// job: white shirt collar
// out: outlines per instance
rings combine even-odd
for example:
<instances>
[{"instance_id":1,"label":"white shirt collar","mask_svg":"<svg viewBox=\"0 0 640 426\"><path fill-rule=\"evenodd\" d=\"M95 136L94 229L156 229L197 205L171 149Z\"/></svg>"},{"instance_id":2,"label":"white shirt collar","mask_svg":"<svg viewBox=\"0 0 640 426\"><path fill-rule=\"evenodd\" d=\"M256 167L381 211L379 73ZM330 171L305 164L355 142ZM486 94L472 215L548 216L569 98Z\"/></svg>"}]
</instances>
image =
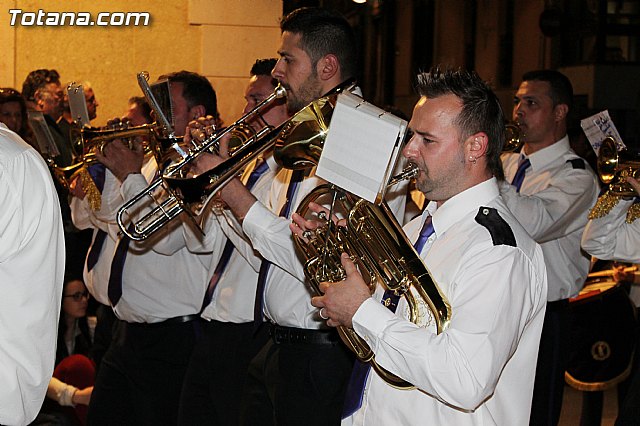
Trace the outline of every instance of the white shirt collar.
<instances>
[{"instance_id":1,"label":"white shirt collar","mask_svg":"<svg viewBox=\"0 0 640 426\"><path fill-rule=\"evenodd\" d=\"M482 206L487 204L499 195L499 191L496 178L493 177L464 191L456 195L448 200L438 208L435 202L431 201L426 208L422 218L422 224L428 215L433 216L433 224L436 235L441 235L445 232L452 226Z\"/></svg>"}]
</instances>

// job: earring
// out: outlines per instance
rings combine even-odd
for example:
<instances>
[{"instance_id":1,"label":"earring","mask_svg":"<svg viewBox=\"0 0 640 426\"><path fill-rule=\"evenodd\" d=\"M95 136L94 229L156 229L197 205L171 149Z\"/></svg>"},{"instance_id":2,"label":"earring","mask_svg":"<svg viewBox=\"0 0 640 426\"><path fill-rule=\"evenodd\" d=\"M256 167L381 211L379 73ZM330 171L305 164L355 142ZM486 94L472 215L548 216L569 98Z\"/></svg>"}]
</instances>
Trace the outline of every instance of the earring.
<instances>
[{"instance_id":1,"label":"earring","mask_svg":"<svg viewBox=\"0 0 640 426\"><path fill-rule=\"evenodd\" d=\"M469 156L469 161L474 164L478 163L477 162L477 158L473 156Z\"/></svg>"}]
</instances>

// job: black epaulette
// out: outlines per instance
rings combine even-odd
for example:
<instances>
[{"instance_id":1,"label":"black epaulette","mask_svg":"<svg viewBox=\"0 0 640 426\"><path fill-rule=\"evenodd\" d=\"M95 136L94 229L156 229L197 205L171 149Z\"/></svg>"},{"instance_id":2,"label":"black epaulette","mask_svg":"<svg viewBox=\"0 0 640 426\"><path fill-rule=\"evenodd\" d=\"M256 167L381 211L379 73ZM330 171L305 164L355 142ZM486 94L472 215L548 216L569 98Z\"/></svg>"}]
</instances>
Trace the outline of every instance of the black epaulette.
<instances>
[{"instance_id":1,"label":"black epaulette","mask_svg":"<svg viewBox=\"0 0 640 426\"><path fill-rule=\"evenodd\" d=\"M485 227L490 233L494 245L507 245L515 247L517 246L515 237L511 228L507 222L501 217L495 208L484 207L480 207L478 213L475 218L476 222Z\"/></svg>"},{"instance_id":2,"label":"black epaulette","mask_svg":"<svg viewBox=\"0 0 640 426\"><path fill-rule=\"evenodd\" d=\"M583 159L581 158L574 158L576 159L567 160L567 163L571 163L573 169L580 169L584 170L585 168L585 163Z\"/></svg>"}]
</instances>

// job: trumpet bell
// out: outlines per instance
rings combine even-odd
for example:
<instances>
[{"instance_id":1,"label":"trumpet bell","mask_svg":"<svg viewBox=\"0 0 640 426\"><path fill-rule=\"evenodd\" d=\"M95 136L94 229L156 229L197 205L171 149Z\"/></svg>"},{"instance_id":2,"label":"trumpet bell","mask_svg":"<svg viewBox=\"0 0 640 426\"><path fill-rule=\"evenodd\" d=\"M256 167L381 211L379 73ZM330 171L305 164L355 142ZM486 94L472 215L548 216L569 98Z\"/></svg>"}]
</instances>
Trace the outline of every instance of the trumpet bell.
<instances>
[{"instance_id":1,"label":"trumpet bell","mask_svg":"<svg viewBox=\"0 0 640 426\"><path fill-rule=\"evenodd\" d=\"M505 126L505 141L502 152L515 152L519 150L523 145L523 141L520 129L517 123L510 123Z\"/></svg>"},{"instance_id":2,"label":"trumpet bell","mask_svg":"<svg viewBox=\"0 0 640 426\"><path fill-rule=\"evenodd\" d=\"M640 155L624 151L618 152L616 141L611 137L606 137L602 143L599 152L597 160L597 170L600 180L604 183L609 185L609 191L616 195L626 197L631 197L637 195L632 186L626 181L626 177L640 178Z\"/></svg>"}]
</instances>

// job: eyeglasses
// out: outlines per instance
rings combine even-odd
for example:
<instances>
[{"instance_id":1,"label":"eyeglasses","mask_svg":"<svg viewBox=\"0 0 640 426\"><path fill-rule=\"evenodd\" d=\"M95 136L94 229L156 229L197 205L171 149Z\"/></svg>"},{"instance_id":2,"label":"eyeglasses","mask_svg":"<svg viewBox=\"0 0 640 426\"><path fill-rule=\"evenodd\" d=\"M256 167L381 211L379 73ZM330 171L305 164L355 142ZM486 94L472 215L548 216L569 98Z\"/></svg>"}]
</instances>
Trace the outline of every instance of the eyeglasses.
<instances>
[{"instance_id":1,"label":"eyeglasses","mask_svg":"<svg viewBox=\"0 0 640 426\"><path fill-rule=\"evenodd\" d=\"M63 297L69 297L73 298L74 301L80 301L84 298L89 298L89 293L88 291L84 291L82 292L78 292L68 295L63 295Z\"/></svg>"}]
</instances>

